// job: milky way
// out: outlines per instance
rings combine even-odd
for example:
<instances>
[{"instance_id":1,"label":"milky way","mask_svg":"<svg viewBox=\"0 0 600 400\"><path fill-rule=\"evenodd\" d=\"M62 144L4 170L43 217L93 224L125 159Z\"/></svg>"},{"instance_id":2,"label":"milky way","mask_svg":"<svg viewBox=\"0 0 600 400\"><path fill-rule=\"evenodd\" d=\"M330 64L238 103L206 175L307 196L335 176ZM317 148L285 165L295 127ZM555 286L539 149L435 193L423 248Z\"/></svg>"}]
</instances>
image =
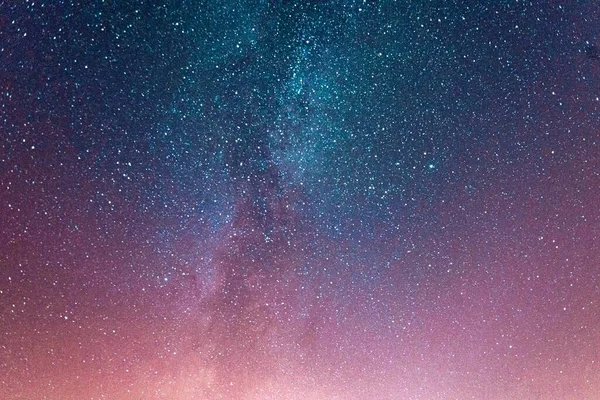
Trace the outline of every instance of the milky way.
<instances>
[{"instance_id":1,"label":"milky way","mask_svg":"<svg viewBox=\"0 0 600 400\"><path fill-rule=\"evenodd\" d=\"M475 2L218 0L144 2L0 1L0 399L133 399L364 400L437 399L600 399L600 7L595 1L563 2L491 1Z\"/></svg>"}]
</instances>

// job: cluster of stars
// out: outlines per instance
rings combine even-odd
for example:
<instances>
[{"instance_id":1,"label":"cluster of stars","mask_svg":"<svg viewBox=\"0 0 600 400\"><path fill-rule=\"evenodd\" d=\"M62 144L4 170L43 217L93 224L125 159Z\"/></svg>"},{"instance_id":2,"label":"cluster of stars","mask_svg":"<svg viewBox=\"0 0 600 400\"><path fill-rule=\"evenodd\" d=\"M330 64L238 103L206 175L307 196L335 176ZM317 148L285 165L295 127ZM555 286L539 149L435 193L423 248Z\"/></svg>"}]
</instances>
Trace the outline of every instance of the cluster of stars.
<instances>
[{"instance_id":1,"label":"cluster of stars","mask_svg":"<svg viewBox=\"0 0 600 400\"><path fill-rule=\"evenodd\" d=\"M474 4L352 0L343 2L240 1L78 4L29 0L0 4L0 308L0 399L382 399L591 399L599 397L600 291L600 102L600 7L589 1L566 6L515 0Z\"/></svg>"}]
</instances>

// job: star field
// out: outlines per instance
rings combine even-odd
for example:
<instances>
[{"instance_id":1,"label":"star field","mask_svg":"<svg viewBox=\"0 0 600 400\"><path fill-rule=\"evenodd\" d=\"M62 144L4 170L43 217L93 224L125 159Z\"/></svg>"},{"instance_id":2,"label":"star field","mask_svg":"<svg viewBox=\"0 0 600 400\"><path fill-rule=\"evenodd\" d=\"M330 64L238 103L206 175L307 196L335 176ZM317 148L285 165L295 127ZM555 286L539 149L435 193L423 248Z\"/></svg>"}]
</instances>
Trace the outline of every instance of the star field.
<instances>
[{"instance_id":1,"label":"star field","mask_svg":"<svg viewBox=\"0 0 600 400\"><path fill-rule=\"evenodd\" d=\"M114 2L36 1L0 2L0 399L214 400L600 399L600 6L593 1L563 2L496 1L466 2L225 0L210 1Z\"/></svg>"}]
</instances>

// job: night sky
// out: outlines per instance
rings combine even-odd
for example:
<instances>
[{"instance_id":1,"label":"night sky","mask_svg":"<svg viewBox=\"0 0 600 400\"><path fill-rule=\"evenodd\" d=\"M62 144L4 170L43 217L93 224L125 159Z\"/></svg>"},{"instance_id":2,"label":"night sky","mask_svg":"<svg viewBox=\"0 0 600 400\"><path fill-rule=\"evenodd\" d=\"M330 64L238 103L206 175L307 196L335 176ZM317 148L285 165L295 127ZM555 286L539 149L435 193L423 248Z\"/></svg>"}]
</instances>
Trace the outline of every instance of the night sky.
<instances>
[{"instance_id":1,"label":"night sky","mask_svg":"<svg viewBox=\"0 0 600 400\"><path fill-rule=\"evenodd\" d=\"M0 400L147 400L201 400L600 399L600 3L593 1L289 1L281 0L139 1L0 1Z\"/></svg>"}]
</instances>

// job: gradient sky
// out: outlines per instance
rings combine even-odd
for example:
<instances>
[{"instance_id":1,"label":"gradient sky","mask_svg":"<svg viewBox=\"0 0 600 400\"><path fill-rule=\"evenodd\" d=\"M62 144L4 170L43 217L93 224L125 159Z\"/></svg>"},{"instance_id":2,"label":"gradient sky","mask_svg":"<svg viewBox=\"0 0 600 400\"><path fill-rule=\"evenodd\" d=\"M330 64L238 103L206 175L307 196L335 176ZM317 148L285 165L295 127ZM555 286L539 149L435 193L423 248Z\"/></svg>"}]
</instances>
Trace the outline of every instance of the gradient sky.
<instances>
[{"instance_id":1,"label":"gradient sky","mask_svg":"<svg viewBox=\"0 0 600 400\"><path fill-rule=\"evenodd\" d=\"M30 1L0 1L0 398L8 400L154 400L199 400L600 399L600 5L594 1L264 1Z\"/></svg>"}]
</instances>

